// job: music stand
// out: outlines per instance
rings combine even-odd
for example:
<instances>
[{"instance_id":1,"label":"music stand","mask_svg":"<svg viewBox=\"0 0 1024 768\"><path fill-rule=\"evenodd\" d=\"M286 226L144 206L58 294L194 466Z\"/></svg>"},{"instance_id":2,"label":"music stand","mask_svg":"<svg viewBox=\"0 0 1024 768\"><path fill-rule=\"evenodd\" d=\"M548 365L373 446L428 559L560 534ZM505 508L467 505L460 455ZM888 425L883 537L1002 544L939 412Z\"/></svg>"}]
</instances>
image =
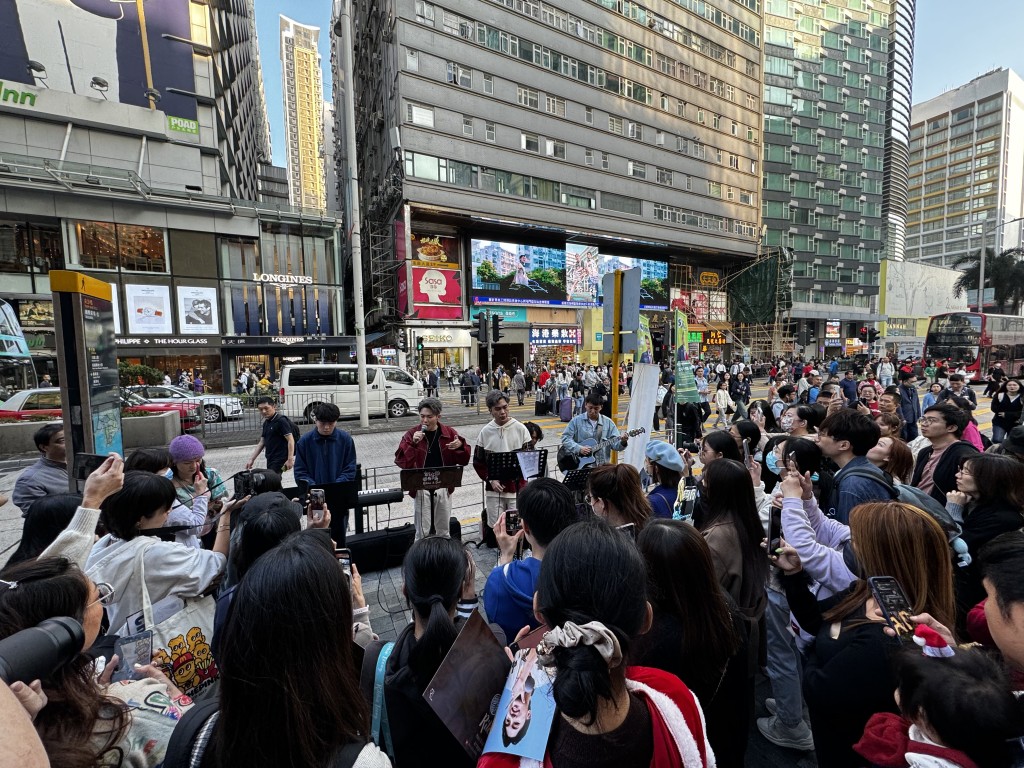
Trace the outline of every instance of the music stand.
<instances>
[{"instance_id":1,"label":"music stand","mask_svg":"<svg viewBox=\"0 0 1024 768\"><path fill-rule=\"evenodd\" d=\"M538 456L538 467L537 474L522 478L528 481L536 477L545 477L547 474L547 465L548 449L520 449L512 452L513 455L523 453L536 453Z\"/></svg>"},{"instance_id":2,"label":"music stand","mask_svg":"<svg viewBox=\"0 0 1024 768\"><path fill-rule=\"evenodd\" d=\"M463 466L443 466L417 469L402 469L400 473L402 491L409 492L427 491L430 496L430 524L429 535L436 535L436 529L434 521L434 515L436 499L436 491L443 488L460 487L462 483Z\"/></svg>"},{"instance_id":3,"label":"music stand","mask_svg":"<svg viewBox=\"0 0 1024 768\"><path fill-rule=\"evenodd\" d=\"M587 486L589 475L592 469L597 464L590 464L582 468L566 472L562 482L570 491L579 492L585 491Z\"/></svg>"}]
</instances>

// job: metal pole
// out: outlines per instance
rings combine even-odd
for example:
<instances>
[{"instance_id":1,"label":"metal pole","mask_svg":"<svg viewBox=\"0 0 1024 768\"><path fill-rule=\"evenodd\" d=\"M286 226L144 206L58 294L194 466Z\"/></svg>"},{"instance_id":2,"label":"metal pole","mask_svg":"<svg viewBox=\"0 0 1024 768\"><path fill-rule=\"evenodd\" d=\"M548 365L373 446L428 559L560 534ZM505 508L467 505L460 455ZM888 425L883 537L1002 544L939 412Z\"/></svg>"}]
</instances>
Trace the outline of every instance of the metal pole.
<instances>
[{"instance_id":1,"label":"metal pole","mask_svg":"<svg viewBox=\"0 0 1024 768\"><path fill-rule=\"evenodd\" d=\"M610 396L610 407L613 421L617 422L619 394L619 359L620 355L622 326L621 313L623 270L615 270L614 277L614 302L613 306L615 327L613 341L613 347L609 378L611 387ZM616 464L618 456L616 451L609 451L611 464Z\"/></svg>"},{"instance_id":2,"label":"metal pole","mask_svg":"<svg viewBox=\"0 0 1024 768\"><path fill-rule=\"evenodd\" d=\"M343 104L345 126L349 192L348 199L351 219L348 223L351 242L356 348L359 389L359 411L360 427L369 428L367 388L367 371L364 304L360 230L361 214L359 192L354 95L355 80L348 76L353 72L353 27L351 15L351 0L341 2L343 66L346 77Z\"/></svg>"},{"instance_id":3,"label":"metal pole","mask_svg":"<svg viewBox=\"0 0 1024 768\"><path fill-rule=\"evenodd\" d=\"M982 224L981 249L979 264L978 299L978 312L984 314L984 297L985 275L985 269L986 247L985 242L986 238L985 233L986 225Z\"/></svg>"}]
</instances>

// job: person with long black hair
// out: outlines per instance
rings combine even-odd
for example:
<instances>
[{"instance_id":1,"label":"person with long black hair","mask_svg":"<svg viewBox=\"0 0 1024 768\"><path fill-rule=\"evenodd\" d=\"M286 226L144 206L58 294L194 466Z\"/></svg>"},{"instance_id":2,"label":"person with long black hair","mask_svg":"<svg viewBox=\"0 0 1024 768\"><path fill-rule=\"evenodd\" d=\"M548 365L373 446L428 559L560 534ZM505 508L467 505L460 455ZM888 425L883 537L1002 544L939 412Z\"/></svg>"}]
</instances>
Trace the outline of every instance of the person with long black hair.
<instances>
[{"instance_id":1,"label":"person with long black hair","mask_svg":"<svg viewBox=\"0 0 1024 768\"><path fill-rule=\"evenodd\" d=\"M679 677L659 669L627 665L635 639L650 627L653 612L646 596L647 575L643 558L632 540L599 519L574 524L558 535L545 553L535 599L538 616L550 629L538 646L538 664L553 670L553 695L557 710L547 743L544 765L623 765L656 768L703 768L714 764L713 753L705 735L701 705ZM512 768L520 765L520 757L498 753L482 755L477 765L481 768ZM431 764L448 765L434 759Z\"/></svg>"},{"instance_id":2,"label":"person with long black hair","mask_svg":"<svg viewBox=\"0 0 1024 768\"><path fill-rule=\"evenodd\" d=\"M428 754L432 763L448 767L473 766L473 761L423 698L423 693L457 637L463 622L472 612L459 609L460 598L475 594L472 560L459 542L446 537L428 536L415 542L406 555L402 565L403 593L412 611L413 621L401 631L387 660L384 677L383 696L389 722L396 766L420 765ZM362 670L362 687L364 696L371 695L374 671L383 645L376 642L367 647ZM503 645L506 637L500 628L492 624L491 628Z\"/></svg>"},{"instance_id":3,"label":"person with long black hair","mask_svg":"<svg viewBox=\"0 0 1024 768\"><path fill-rule=\"evenodd\" d=\"M678 676L698 698L704 709L708 737L719 767L743 766L754 702L753 671L749 666L746 621L733 601L717 582L710 550L702 535L692 526L681 521L653 520L638 537L638 545L646 563L648 596L653 608L653 623L650 631L636 638L630 661L635 664L664 670Z\"/></svg>"}]
</instances>

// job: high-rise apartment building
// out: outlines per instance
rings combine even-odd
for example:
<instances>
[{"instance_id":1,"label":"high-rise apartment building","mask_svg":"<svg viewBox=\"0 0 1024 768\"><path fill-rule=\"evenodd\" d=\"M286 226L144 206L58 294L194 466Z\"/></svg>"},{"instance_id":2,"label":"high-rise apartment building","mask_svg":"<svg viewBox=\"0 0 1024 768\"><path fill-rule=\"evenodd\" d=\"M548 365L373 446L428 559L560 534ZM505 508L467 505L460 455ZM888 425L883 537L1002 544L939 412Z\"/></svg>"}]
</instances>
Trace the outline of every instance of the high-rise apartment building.
<instances>
[{"instance_id":1,"label":"high-rise apartment building","mask_svg":"<svg viewBox=\"0 0 1024 768\"><path fill-rule=\"evenodd\" d=\"M584 307L592 304L600 274L584 275L593 255L601 272L618 257L648 260L657 305L696 306L697 325L725 319L724 296L717 292L721 270L752 259L757 254L761 171L761 0L681 0L672 3L545 0L395 0L355 6L354 73L343 73L339 46L332 47L336 104L345 87L355 87L357 158L338 157L338 164L359 163L369 299L383 298L424 342L431 362L470 363L469 323L477 308L500 304L506 312L508 347L498 361L552 358L541 349L548 338L565 339L561 332L530 339L528 326L549 323L582 326L584 337L563 354L585 358L600 351L600 326L593 334ZM334 18L335 35L345 33L338 2ZM502 272L507 264L524 265L514 280ZM690 292L703 271L703 294Z\"/></svg>"},{"instance_id":2,"label":"high-rise apartment building","mask_svg":"<svg viewBox=\"0 0 1024 768\"><path fill-rule=\"evenodd\" d=\"M909 110L914 1L818 0L796 3L789 0L765 0L765 43L763 221L767 228L766 245L792 248L794 259L793 317L809 337L819 339L807 352L818 354L836 354L858 324L878 319L879 265L890 240L897 249L902 235L901 183L906 177L906 115ZM841 320L838 333L834 323L825 328L827 320Z\"/></svg>"},{"instance_id":3,"label":"high-rise apartment building","mask_svg":"<svg viewBox=\"0 0 1024 768\"><path fill-rule=\"evenodd\" d=\"M1021 245L1021 218L1024 214L1024 81L1010 69L997 69L912 108L909 209L906 258L944 266L950 265L958 256L979 251L983 245L999 249Z\"/></svg>"},{"instance_id":4,"label":"high-rise apartment building","mask_svg":"<svg viewBox=\"0 0 1024 768\"><path fill-rule=\"evenodd\" d=\"M298 207L324 209L326 204L323 147L323 87L320 55L318 49L319 27L305 25L280 15L280 51L282 66L282 87L291 203Z\"/></svg>"}]
</instances>

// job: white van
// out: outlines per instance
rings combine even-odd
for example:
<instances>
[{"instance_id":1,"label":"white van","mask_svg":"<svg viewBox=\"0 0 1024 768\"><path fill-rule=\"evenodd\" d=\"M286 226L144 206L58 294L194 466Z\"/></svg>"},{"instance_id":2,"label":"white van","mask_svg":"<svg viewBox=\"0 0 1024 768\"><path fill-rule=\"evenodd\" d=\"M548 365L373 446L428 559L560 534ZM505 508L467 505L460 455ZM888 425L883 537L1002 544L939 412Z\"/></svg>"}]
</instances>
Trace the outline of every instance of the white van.
<instances>
[{"instance_id":1,"label":"white van","mask_svg":"<svg viewBox=\"0 0 1024 768\"><path fill-rule=\"evenodd\" d=\"M359 405L358 368L353 364L301 364L286 366L282 369L278 410L293 420L313 421L312 412L319 403L333 403L338 406L342 417L359 417ZM405 416L425 394L419 382L399 367L382 365L367 365L367 392L369 415L384 415L386 398L388 414L395 417Z\"/></svg>"}]
</instances>

